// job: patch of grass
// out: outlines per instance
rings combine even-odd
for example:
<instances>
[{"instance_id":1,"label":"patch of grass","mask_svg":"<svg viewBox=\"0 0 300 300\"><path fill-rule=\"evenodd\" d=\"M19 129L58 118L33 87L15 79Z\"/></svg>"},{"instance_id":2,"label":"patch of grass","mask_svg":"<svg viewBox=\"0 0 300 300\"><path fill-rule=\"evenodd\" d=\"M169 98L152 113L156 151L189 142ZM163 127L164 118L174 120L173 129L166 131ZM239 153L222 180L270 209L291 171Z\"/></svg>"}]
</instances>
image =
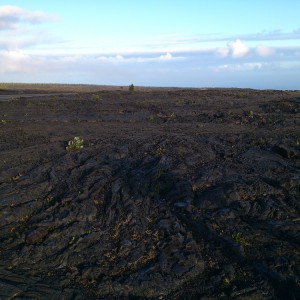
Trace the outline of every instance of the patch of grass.
<instances>
[{"instance_id":1,"label":"patch of grass","mask_svg":"<svg viewBox=\"0 0 300 300\"><path fill-rule=\"evenodd\" d=\"M260 145L264 145L266 142L267 141L263 138L261 136L258 140L258 144Z\"/></svg>"},{"instance_id":2,"label":"patch of grass","mask_svg":"<svg viewBox=\"0 0 300 300\"><path fill-rule=\"evenodd\" d=\"M204 126L204 124L202 123L198 123L197 126L197 128L203 128Z\"/></svg>"},{"instance_id":3,"label":"patch of grass","mask_svg":"<svg viewBox=\"0 0 300 300\"><path fill-rule=\"evenodd\" d=\"M185 100L181 99L179 101L178 99L175 103L176 106L179 107L186 105L185 104Z\"/></svg>"},{"instance_id":4,"label":"patch of grass","mask_svg":"<svg viewBox=\"0 0 300 300\"><path fill-rule=\"evenodd\" d=\"M50 196L49 195L46 199L47 202L52 202L54 198Z\"/></svg>"},{"instance_id":5,"label":"patch of grass","mask_svg":"<svg viewBox=\"0 0 300 300\"><path fill-rule=\"evenodd\" d=\"M160 156L166 155L167 151L168 150L162 147L158 147L155 151L155 155Z\"/></svg>"},{"instance_id":6,"label":"patch of grass","mask_svg":"<svg viewBox=\"0 0 300 300\"><path fill-rule=\"evenodd\" d=\"M154 122L156 118L155 115L151 114L148 119L150 122Z\"/></svg>"},{"instance_id":7,"label":"patch of grass","mask_svg":"<svg viewBox=\"0 0 300 300\"><path fill-rule=\"evenodd\" d=\"M68 244L71 245L75 243L77 239L76 236L71 236L69 240Z\"/></svg>"},{"instance_id":8,"label":"patch of grass","mask_svg":"<svg viewBox=\"0 0 300 300\"><path fill-rule=\"evenodd\" d=\"M79 150L83 148L83 144L84 140L77 136L72 140L71 139L68 143L68 147L67 145L66 150L68 152L71 152Z\"/></svg>"},{"instance_id":9,"label":"patch of grass","mask_svg":"<svg viewBox=\"0 0 300 300\"><path fill-rule=\"evenodd\" d=\"M231 282L229 278L227 277L226 276L223 280L222 285L225 289L226 288L230 286L231 284Z\"/></svg>"},{"instance_id":10,"label":"patch of grass","mask_svg":"<svg viewBox=\"0 0 300 300\"><path fill-rule=\"evenodd\" d=\"M246 246L249 245L249 244L245 238L243 237L241 233L236 233L238 234L233 234L232 236L233 240L242 246Z\"/></svg>"}]
</instances>

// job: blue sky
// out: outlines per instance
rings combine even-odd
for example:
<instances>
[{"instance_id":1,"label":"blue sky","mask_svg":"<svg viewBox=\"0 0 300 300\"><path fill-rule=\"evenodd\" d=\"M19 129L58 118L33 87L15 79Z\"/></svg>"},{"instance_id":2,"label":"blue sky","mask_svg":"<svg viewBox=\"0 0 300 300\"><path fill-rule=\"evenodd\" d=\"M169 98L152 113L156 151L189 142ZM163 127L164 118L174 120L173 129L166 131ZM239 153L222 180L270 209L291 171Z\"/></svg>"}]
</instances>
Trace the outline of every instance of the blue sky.
<instances>
[{"instance_id":1,"label":"blue sky","mask_svg":"<svg viewBox=\"0 0 300 300\"><path fill-rule=\"evenodd\" d=\"M41 82L125 85L131 84L149 86L214 87L244 87L266 89L300 89L300 0L254 0L250 1L230 0L218 0L204 1L200 0L170 1L117 0L105 1L98 0L74 1L40 1L28 0L0 1L0 82Z\"/></svg>"}]
</instances>

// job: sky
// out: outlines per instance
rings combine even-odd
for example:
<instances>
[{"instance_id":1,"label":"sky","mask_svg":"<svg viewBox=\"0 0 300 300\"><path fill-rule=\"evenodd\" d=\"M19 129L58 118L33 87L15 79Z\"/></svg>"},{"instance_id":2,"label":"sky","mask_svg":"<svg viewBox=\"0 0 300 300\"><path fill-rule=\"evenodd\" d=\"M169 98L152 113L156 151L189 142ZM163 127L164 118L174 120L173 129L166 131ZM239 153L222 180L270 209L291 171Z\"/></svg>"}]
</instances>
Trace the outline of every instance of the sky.
<instances>
[{"instance_id":1,"label":"sky","mask_svg":"<svg viewBox=\"0 0 300 300\"><path fill-rule=\"evenodd\" d=\"M0 1L0 82L57 83L71 83L113 85L161 86L170 87L225 87L300 90L300 0L253 0L249 1L233 0L147 0L88 0L82 1L28 0Z\"/></svg>"}]
</instances>

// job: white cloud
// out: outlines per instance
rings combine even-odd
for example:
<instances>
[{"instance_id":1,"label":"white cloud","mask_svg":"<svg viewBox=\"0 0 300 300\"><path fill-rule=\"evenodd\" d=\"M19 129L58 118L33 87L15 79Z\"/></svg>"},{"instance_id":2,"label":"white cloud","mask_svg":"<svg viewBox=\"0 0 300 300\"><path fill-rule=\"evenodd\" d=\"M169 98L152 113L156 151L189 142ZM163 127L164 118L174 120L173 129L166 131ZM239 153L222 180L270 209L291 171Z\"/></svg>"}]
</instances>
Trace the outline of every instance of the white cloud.
<instances>
[{"instance_id":1,"label":"white cloud","mask_svg":"<svg viewBox=\"0 0 300 300\"><path fill-rule=\"evenodd\" d=\"M3 72L25 72L30 70L25 67L26 66L28 62L28 56L21 51L6 51L0 54L1 61L0 66Z\"/></svg>"},{"instance_id":2,"label":"white cloud","mask_svg":"<svg viewBox=\"0 0 300 300\"><path fill-rule=\"evenodd\" d=\"M231 51L231 56L234 58L241 58L247 55L248 54L250 49L239 39L238 39L233 42L228 43L228 46Z\"/></svg>"},{"instance_id":3,"label":"white cloud","mask_svg":"<svg viewBox=\"0 0 300 300\"><path fill-rule=\"evenodd\" d=\"M224 57L223 58L227 57L229 53L229 49L227 48L218 48L216 51L216 55L220 57Z\"/></svg>"},{"instance_id":4,"label":"white cloud","mask_svg":"<svg viewBox=\"0 0 300 300\"><path fill-rule=\"evenodd\" d=\"M67 58L63 57L47 56L42 56L32 55L22 50L9 50L0 52L0 79L2 75L4 79L7 74L22 74L25 79L29 78L35 74L40 74L50 72L61 72L67 70L71 64L70 63ZM79 64L79 61L78 61L72 63Z\"/></svg>"},{"instance_id":5,"label":"white cloud","mask_svg":"<svg viewBox=\"0 0 300 300\"><path fill-rule=\"evenodd\" d=\"M227 43L227 47L217 48L215 51L215 55L219 56L217 57L225 58L229 56L229 55L234 58L241 58L247 56L250 51L250 47L249 49L240 39L235 39L237 40Z\"/></svg>"},{"instance_id":6,"label":"white cloud","mask_svg":"<svg viewBox=\"0 0 300 300\"><path fill-rule=\"evenodd\" d=\"M294 61L281 61L274 63L273 62L273 66L278 68L281 69L287 70L298 69L299 71L300 65L300 61L296 61L296 60Z\"/></svg>"},{"instance_id":7,"label":"white cloud","mask_svg":"<svg viewBox=\"0 0 300 300\"><path fill-rule=\"evenodd\" d=\"M114 56L101 56L97 58L98 61L105 62L113 62L111 63L120 62L124 62L125 60L125 58L121 55L118 55Z\"/></svg>"},{"instance_id":8,"label":"white cloud","mask_svg":"<svg viewBox=\"0 0 300 300\"><path fill-rule=\"evenodd\" d=\"M172 54L168 52L169 53L164 54L166 55L162 55L159 57L161 61L162 60L168 61L173 59L173 58Z\"/></svg>"},{"instance_id":9,"label":"white cloud","mask_svg":"<svg viewBox=\"0 0 300 300\"><path fill-rule=\"evenodd\" d=\"M38 11L31 11L15 6L9 5L5 5L0 7L0 51L13 51L22 50L37 45L41 46L42 45L58 43L62 40L60 38L55 37L45 29L34 25L50 21L57 21L58 17Z\"/></svg>"},{"instance_id":10,"label":"white cloud","mask_svg":"<svg viewBox=\"0 0 300 300\"><path fill-rule=\"evenodd\" d=\"M19 7L10 5L3 5L5 6L0 6L0 30L7 30L14 29L17 27L18 23L25 23L36 24L51 21L57 20L57 17L54 16L43 12L37 11L29 11Z\"/></svg>"},{"instance_id":11,"label":"white cloud","mask_svg":"<svg viewBox=\"0 0 300 300\"><path fill-rule=\"evenodd\" d=\"M255 50L256 54L262 57L267 57L273 55L275 51L271 48L267 47L263 45L258 45Z\"/></svg>"},{"instance_id":12,"label":"white cloud","mask_svg":"<svg viewBox=\"0 0 300 300\"><path fill-rule=\"evenodd\" d=\"M55 37L50 33L45 30L32 29L34 30L18 30L14 32L7 31L0 34L0 50L16 50L25 49L37 45L41 46L42 45L47 45L49 46L60 42L60 38Z\"/></svg>"}]
</instances>

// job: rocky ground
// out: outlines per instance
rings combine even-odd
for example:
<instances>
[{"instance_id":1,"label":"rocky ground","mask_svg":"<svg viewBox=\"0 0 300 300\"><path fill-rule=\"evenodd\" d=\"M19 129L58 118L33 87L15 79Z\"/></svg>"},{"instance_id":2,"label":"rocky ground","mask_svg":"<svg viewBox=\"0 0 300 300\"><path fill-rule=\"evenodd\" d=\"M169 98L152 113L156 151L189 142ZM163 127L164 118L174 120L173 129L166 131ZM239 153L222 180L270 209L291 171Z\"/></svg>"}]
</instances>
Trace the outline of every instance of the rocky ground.
<instances>
[{"instance_id":1,"label":"rocky ground","mask_svg":"<svg viewBox=\"0 0 300 300\"><path fill-rule=\"evenodd\" d=\"M0 102L0 299L261 299L300 299L300 214L300 91L265 91L230 89L142 89L131 92L121 88L90 93L57 94L24 97L21 91L9 91L20 96ZM66 146L76 136L84 139L83 147L73 151ZM40 94L45 91L29 91ZM0 94L8 94L4 89Z\"/></svg>"}]
</instances>

